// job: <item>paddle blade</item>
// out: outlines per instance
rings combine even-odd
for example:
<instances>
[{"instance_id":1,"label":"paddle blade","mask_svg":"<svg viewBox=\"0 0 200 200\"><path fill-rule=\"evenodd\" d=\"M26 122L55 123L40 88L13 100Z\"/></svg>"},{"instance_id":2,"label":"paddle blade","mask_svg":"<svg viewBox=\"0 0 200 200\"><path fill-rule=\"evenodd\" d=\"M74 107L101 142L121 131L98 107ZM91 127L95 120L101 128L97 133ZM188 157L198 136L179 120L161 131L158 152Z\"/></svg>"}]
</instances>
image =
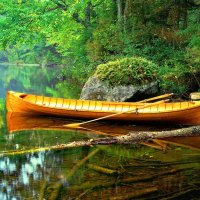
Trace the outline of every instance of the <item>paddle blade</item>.
<instances>
[{"instance_id":1,"label":"paddle blade","mask_svg":"<svg viewBox=\"0 0 200 200\"><path fill-rule=\"evenodd\" d=\"M64 127L73 128L80 128L78 127L82 124L78 123L72 123L74 124L69 124L63 125Z\"/></svg>"}]
</instances>

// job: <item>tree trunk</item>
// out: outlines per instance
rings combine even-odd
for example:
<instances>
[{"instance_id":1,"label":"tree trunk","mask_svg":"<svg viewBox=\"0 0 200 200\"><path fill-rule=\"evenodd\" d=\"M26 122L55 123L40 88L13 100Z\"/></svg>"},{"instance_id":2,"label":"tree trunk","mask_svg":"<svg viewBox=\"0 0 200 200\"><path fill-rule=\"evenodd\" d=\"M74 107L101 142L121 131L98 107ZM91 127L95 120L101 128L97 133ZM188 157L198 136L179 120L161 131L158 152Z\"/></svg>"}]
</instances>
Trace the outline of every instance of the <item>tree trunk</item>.
<instances>
[{"instance_id":1,"label":"tree trunk","mask_svg":"<svg viewBox=\"0 0 200 200\"><path fill-rule=\"evenodd\" d=\"M123 15L123 2L122 1L124 0L117 0L117 4L118 16L117 14L118 18L118 22L121 23L122 23Z\"/></svg>"},{"instance_id":2,"label":"tree trunk","mask_svg":"<svg viewBox=\"0 0 200 200\"><path fill-rule=\"evenodd\" d=\"M186 29L187 27L188 13L187 8L188 10L187 5L187 0L184 0L183 5L183 10L182 14L183 18L183 29Z\"/></svg>"},{"instance_id":3,"label":"tree trunk","mask_svg":"<svg viewBox=\"0 0 200 200\"><path fill-rule=\"evenodd\" d=\"M92 4L90 0L87 4L87 7L85 9L85 23L87 28L90 27L91 14L93 7L92 9Z\"/></svg>"},{"instance_id":4,"label":"tree trunk","mask_svg":"<svg viewBox=\"0 0 200 200\"><path fill-rule=\"evenodd\" d=\"M126 0L124 10L124 29L127 30L128 28L128 30L134 25L130 24L130 20L132 16L133 9L132 8L132 0Z\"/></svg>"}]
</instances>

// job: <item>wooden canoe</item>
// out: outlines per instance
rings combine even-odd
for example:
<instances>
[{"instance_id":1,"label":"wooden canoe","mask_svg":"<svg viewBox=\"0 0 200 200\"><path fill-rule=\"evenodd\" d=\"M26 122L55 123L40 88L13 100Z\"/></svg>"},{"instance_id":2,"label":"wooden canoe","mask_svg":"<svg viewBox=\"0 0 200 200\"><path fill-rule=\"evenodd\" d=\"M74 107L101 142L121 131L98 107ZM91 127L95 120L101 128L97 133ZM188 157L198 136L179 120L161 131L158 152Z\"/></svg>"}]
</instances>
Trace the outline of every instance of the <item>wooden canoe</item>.
<instances>
[{"instance_id":1,"label":"wooden canoe","mask_svg":"<svg viewBox=\"0 0 200 200\"><path fill-rule=\"evenodd\" d=\"M156 105L149 103L120 102L93 101L87 100L78 100L58 98L48 97L9 91L7 94L6 104L8 112L19 112L30 115L48 115L61 116L70 118L74 118L93 119L102 117L110 115L116 113L124 112L124 113L107 118L109 120L129 121L140 122L158 122L189 125L200 125L200 101L174 102L163 102ZM144 109L138 109L137 112L128 112L141 107Z\"/></svg>"}]
</instances>

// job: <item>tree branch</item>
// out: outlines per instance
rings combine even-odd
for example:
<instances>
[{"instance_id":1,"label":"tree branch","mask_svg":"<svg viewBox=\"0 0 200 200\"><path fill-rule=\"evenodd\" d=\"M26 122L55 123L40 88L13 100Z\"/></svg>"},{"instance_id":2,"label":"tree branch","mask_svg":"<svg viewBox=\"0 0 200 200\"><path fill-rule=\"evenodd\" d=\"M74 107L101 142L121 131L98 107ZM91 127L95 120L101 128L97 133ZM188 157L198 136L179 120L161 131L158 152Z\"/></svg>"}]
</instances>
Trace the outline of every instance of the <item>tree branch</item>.
<instances>
[{"instance_id":1,"label":"tree branch","mask_svg":"<svg viewBox=\"0 0 200 200\"><path fill-rule=\"evenodd\" d=\"M61 9L65 11L67 11L69 6L69 4L68 6L64 0L61 0L61 2L57 1L58 2L52 1L55 5L56 3L56 6L52 8L50 8L47 10L46 11L48 12L53 11L57 9Z\"/></svg>"},{"instance_id":2,"label":"tree branch","mask_svg":"<svg viewBox=\"0 0 200 200\"><path fill-rule=\"evenodd\" d=\"M87 27L87 25L83 19L81 19L78 13L79 12L76 12L72 14L73 19L78 23L82 24L84 27Z\"/></svg>"}]
</instances>

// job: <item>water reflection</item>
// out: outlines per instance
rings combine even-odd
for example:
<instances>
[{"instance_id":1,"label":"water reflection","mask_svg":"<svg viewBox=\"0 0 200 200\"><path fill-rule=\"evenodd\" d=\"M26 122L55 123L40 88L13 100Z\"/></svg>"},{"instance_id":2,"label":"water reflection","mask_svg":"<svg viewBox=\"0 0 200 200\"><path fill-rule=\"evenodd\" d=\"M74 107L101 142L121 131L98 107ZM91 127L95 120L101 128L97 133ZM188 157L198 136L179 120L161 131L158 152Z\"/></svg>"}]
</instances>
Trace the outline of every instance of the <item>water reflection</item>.
<instances>
[{"instance_id":1,"label":"water reflection","mask_svg":"<svg viewBox=\"0 0 200 200\"><path fill-rule=\"evenodd\" d=\"M61 82L59 79L60 73L62 67L57 66L55 67L49 67L27 66L18 66L12 65L6 66L0 65L0 69L1 73L0 78L0 98L5 98L7 90L17 91L27 93L32 93L40 95L54 96L54 97L58 96L61 97L68 97L70 96L74 98L78 98L78 93L77 93L80 89L78 85L70 85L70 83L66 80ZM69 92L64 92L67 91Z\"/></svg>"},{"instance_id":2,"label":"water reflection","mask_svg":"<svg viewBox=\"0 0 200 200\"><path fill-rule=\"evenodd\" d=\"M191 149L200 150L200 136L192 136L190 137L179 137L167 138L160 140L162 142L168 144L172 144L177 145L183 147L189 148Z\"/></svg>"},{"instance_id":3,"label":"water reflection","mask_svg":"<svg viewBox=\"0 0 200 200\"><path fill-rule=\"evenodd\" d=\"M29 198L38 199L41 197L47 199L54 199L54 197L61 199L77 198L79 196L86 199L88 198L108 199L113 196L114 199L122 198L136 198L138 195L144 198L157 198L177 193L181 195L182 191L189 191L188 196L200 194L190 185L191 181L189 177L193 176L193 184L198 184L199 176L196 172L200 169L199 162L199 157L186 157L185 154L196 154L200 151L196 151L189 149L177 149L178 139L176 146L169 144L170 138L169 141L161 140L156 144L167 143L170 148L164 151L149 147L145 144L137 146L130 145L126 146L116 145L70 149L59 151L45 151L0 157L1 187L0 195L1 199L22 199ZM139 127L128 124L111 124L107 122L101 123L88 124L84 129L80 129L75 130L63 127L64 124L73 122L65 119L36 117L32 117L15 113L7 113L7 120L8 129L11 133L5 135L7 143L1 145L1 151L19 149L28 149L36 147L41 147L64 143L76 140L85 140L94 137L105 137L98 133L102 132L107 135L116 135L125 134L136 129L143 130L147 128L143 126ZM179 141L183 141L187 141L187 137ZM154 130L153 126L147 129ZM199 140L199 136L193 139ZM96 129L98 134L94 133ZM109 174L110 170L114 172Z\"/></svg>"},{"instance_id":4,"label":"water reflection","mask_svg":"<svg viewBox=\"0 0 200 200\"><path fill-rule=\"evenodd\" d=\"M37 200L38 194L38 187L39 181L44 179L48 179L48 172L49 174L53 166L52 164L48 169L48 165L45 163L45 159L50 159L52 163L56 161L58 164L58 158L54 157L50 152L43 153L45 152L39 152L36 154L29 154L21 156L17 158L11 157L4 157L0 158L0 164L1 182L0 189L1 187L0 195L0 199L10 199L14 198L17 199L21 199L33 197Z\"/></svg>"},{"instance_id":5,"label":"water reflection","mask_svg":"<svg viewBox=\"0 0 200 200\"><path fill-rule=\"evenodd\" d=\"M189 196L200 194L193 187L189 186L189 177L198 171L200 167L198 161L199 157L194 158L184 156L191 153L194 155L199 151L190 150L194 142L196 150L200 148L194 141L199 141L200 137L192 137L188 138L171 138L153 141L137 146L103 146L96 148L80 148L70 149L63 151L49 151L32 153L6 157L1 160L2 165L1 169L4 179L2 183L6 188L10 188L5 194L18 197L8 191L18 191L20 196L31 196L37 199L42 194L43 198L50 199L56 196L61 199L70 198L74 198L85 193L86 200L88 195L91 198L95 198L97 194L99 199L107 199L111 196L118 196L122 199L126 197L131 198L136 196L141 193L145 200L145 195L149 194L152 198L165 196L175 193L181 193L189 188ZM10 149L17 148L12 144L18 144L18 148L29 148L36 145L40 147L51 145L60 144L64 141L66 142L83 139L89 139L93 137L114 136L128 133L130 131L143 130L148 129L153 131L156 127L134 126L131 124L112 124L108 122L89 124L82 129L73 130L62 126L65 124L74 122L62 118L32 117L17 113L7 113L7 122L10 138ZM30 138L34 145L23 145L23 138ZM15 177L11 185L4 185L9 181L4 181L9 177L13 177L13 173ZM158 148L153 148L157 145L161 146L167 144L167 148L163 151ZM21 188L29 187L25 193L18 190L19 184ZM187 149L177 149L177 144L179 147L187 144ZM107 174L109 170L114 171L114 177ZM193 180L194 185L200 177L196 176ZM145 180L154 180L151 183ZM138 193L132 192L134 188ZM88 161L82 162L88 158ZM62 134L65 134L64 138ZM41 142L45 140L49 141ZM11 165L9 169L8 165Z\"/></svg>"},{"instance_id":6,"label":"water reflection","mask_svg":"<svg viewBox=\"0 0 200 200\"><path fill-rule=\"evenodd\" d=\"M58 72L59 68L43 68L39 67L21 66L11 66L13 65L8 66L4 66L0 66L1 71L0 82L1 80L0 94L0 98L5 97L7 89L8 90L26 92L48 93L47 90L48 88L52 88L52 90L55 86L55 82L57 75L58 77ZM48 94L51 95L53 94Z\"/></svg>"}]
</instances>

